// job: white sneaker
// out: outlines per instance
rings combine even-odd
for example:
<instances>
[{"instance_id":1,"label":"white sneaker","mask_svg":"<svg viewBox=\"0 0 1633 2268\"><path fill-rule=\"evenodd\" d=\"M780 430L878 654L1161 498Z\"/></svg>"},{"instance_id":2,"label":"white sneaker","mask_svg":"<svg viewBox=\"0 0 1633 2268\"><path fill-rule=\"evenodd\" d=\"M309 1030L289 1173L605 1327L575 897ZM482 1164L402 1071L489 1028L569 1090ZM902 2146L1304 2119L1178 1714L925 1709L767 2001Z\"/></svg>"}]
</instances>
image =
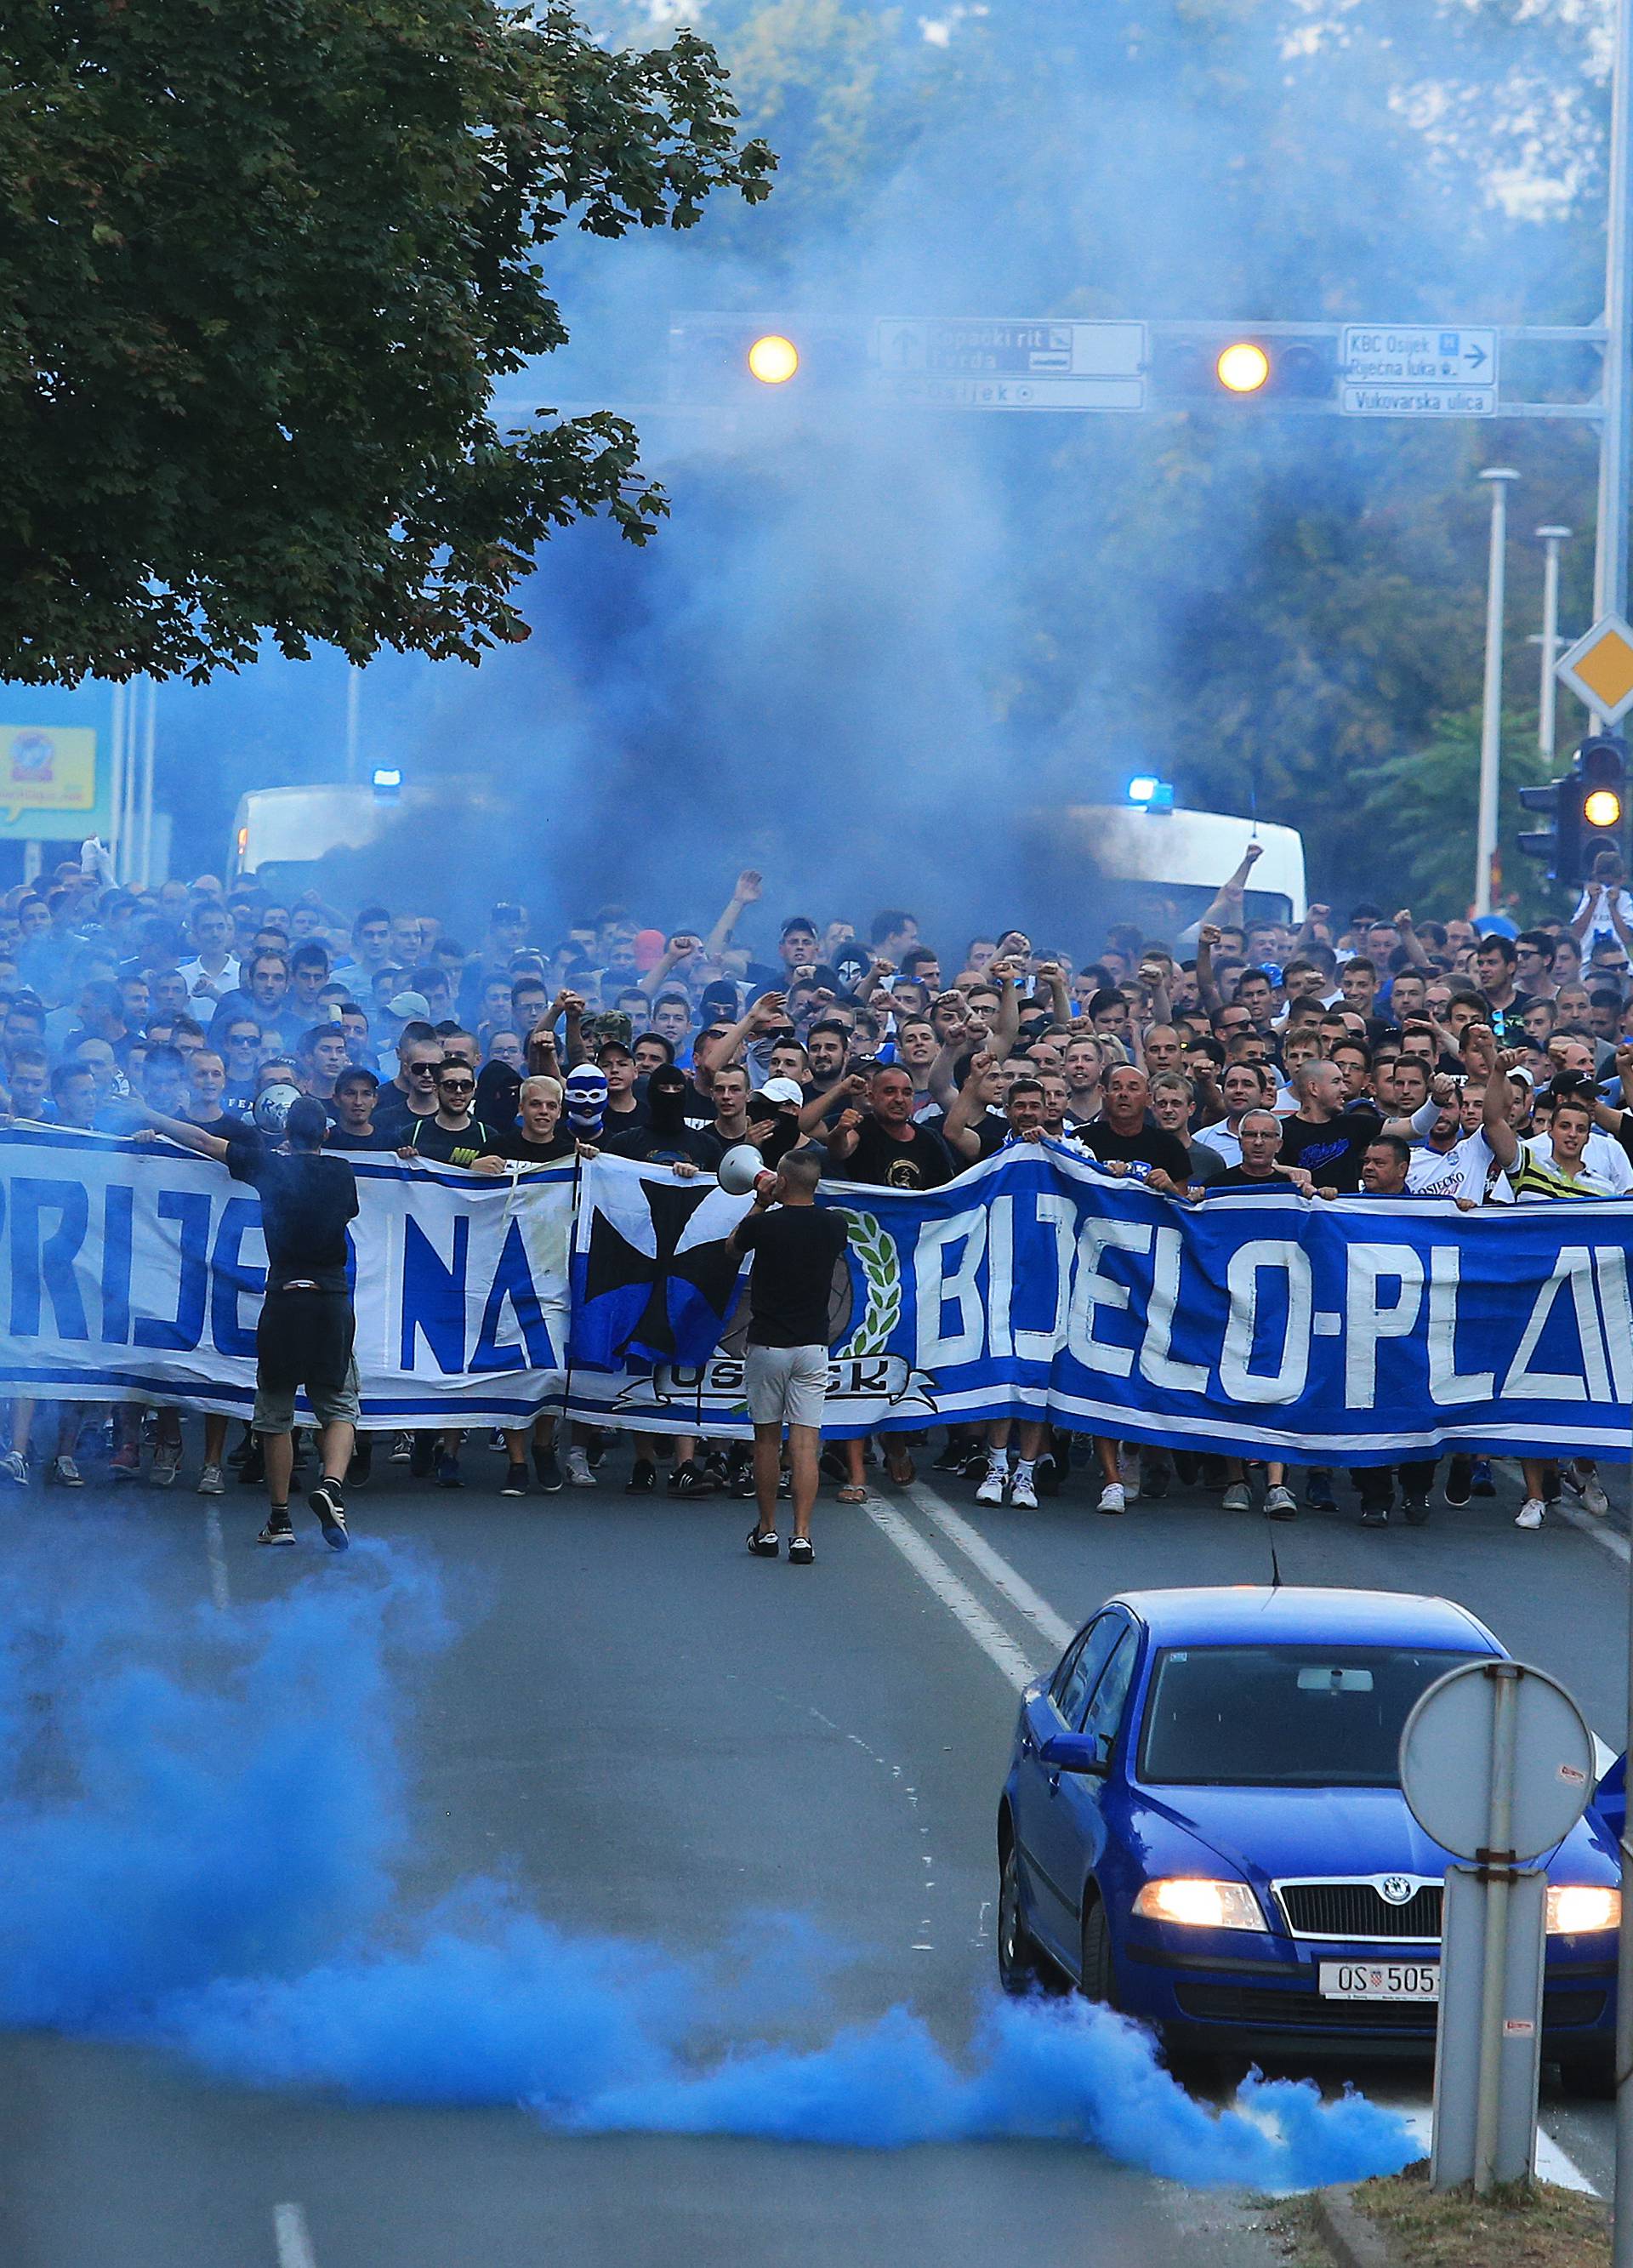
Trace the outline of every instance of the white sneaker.
<instances>
[{"instance_id":1,"label":"white sneaker","mask_svg":"<svg viewBox=\"0 0 1633 2268\"><path fill-rule=\"evenodd\" d=\"M1011 1486L1011 1507L1033 1509L1038 1507L1038 1500L1032 1472L1028 1469L1019 1469L1015 1475Z\"/></svg>"},{"instance_id":2,"label":"white sneaker","mask_svg":"<svg viewBox=\"0 0 1633 2268\"><path fill-rule=\"evenodd\" d=\"M27 1458L24 1453L12 1448L0 1458L0 1478L17 1487L26 1487L29 1480L29 1470Z\"/></svg>"},{"instance_id":3,"label":"white sneaker","mask_svg":"<svg viewBox=\"0 0 1633 2268\"><path fill-rule=\"evenodd\" d=\"M1604 1517L1608 1513L1608 1498L1594 1467L1578 1465L1578 1470L1582 1499L1586 1510L1594 1516Z\"/></svg>"},{"instance_id":4,"label":"white sneaker","mask_svg":"<svg viewBox=\"0 0 1633 2268\"><path fill-rule=\"evenodd\" d=\"M569 1450L565 1463L568 1482L570 1486L584 1488L593 1488L598 1484L590 1469L586 1452L581 1447L575 1447Z\"/></svg>"},{"instance_id":5,"label":"white sneaker","mask_svg":"<svg viewBox=\"0 0 1633 2268\"><path fill-rule=\"evenodd\" d=\"M1113 1482L1103 1486L1096 1509L1101 1513L1119 1514L1126 1511L1126 1491L1122 1482Z\"/></svg>"},{"instance_id":6,"label":"white sneaker","mask_svg":"<svg viewBox=\"0 0 1633 2268\"><path fill-rule=\"evenodd\" d=\"M173 1485L176 1478L182 1454L181 1445L175 1443L160 1443L156 1447L149 1475L149 1484L158 1487L168 1487Z\"/></svg>"},{"instance_id":7,"label":"white sneaker","mask_svg":"<svg viewBox=\"0 0 1633 2268\"><path fill-rule=\"evenodd\" d=\"M1003 1504L1008 1479L1007 1467L989 1464L986 1475L975 1491L975 1501L979 1506L997 1506Z\"/></svg>"},{"instance_id":8,"label":"white sneaker","mask_svg":"<svg viewBox=\"0 0 1633 2268\"><path fill-rule=\"evenodd\" d=\"M410 1462L413 1449L413 1438L411 1432L399 1432L394 1435L391 1448L386 1461L393 1463L407 1463Z\"/></svg>"},{"instance_id":9,"label":"white sneaker","mask_svg":"<svg viewBox=\"0 0 1633 2268\"><path fill-rule=\"evenodd\" d=\"M1543 1523L1544 1507L1542 1499L1529 1497L1522 1505L1514 1522L1517 1527L1530 1530L1539 1529Z\"/></svg>"},{"instance_id":10,"label":"white sneaker","mask_svg":"<svg viewBox=\"0 0 1633 2268\"><path fill-rule=\"evenodd\" d=\"M1251 1510L1251 1498L1249 1489L1244 1482L1231 1484L1225 1490L1222 1499L1222 1509L1232 1513L1243 1513Z\"/></svg>"},{"instance_id":11,"label":"white sneaker","mask_svg":"<svg viewBox=\"0 0 1633 2268\"><path fill-rule=\"evenodd\" d=\"M217 1496L224 1494L224 1477L222 1467L218 1464L207 1464L202 1468L196 1487L196 1493Z\"/></svg>"}]
</instances>

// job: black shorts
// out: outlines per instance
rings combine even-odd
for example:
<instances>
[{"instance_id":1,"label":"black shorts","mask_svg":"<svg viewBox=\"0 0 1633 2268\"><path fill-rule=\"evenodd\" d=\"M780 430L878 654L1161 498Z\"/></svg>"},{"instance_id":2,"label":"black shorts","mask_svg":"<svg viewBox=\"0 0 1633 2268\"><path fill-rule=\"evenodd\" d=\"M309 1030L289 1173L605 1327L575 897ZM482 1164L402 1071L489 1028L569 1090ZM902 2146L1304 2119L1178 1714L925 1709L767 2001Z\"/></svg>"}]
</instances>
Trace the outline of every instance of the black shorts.
<instances>
[{"instance_id":1,"label":"black shorts","mask_svg":"<svg viewBox=\"0 0 1633 2268\"><path fill-rule=\"evenodd\" d=\"M343 1385L350 1373L355 1323L350 1297L346 1292L268 1290L264 1299L256 1336L258 1383L279 1394L292 1393L298 1386L335 1391Z\"/></svg>"}]
</instances>

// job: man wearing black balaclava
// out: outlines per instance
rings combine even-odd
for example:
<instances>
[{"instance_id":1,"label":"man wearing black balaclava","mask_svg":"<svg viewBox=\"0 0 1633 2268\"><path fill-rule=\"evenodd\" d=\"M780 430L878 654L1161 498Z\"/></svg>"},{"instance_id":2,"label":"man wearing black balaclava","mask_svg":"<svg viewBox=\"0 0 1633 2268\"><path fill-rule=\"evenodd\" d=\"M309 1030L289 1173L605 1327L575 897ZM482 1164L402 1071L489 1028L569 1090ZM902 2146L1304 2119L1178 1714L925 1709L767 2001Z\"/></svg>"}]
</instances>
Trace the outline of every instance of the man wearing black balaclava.
<instances>
[{"instance_id":1,"label":"man wearing black balaclava","mask_svg":"<svg viewBox=\"0 0 1633 2268\"><path fill-rule=\"evenodd\" d=\"M711 1131L688 1127L685 1113L691 1090L684 1072L673 1065L663 1065L652 1071L646 1083L646 1122L604 1141L602 1146L608 1154L648 1163L687 1166L713 1171L727 1146Z\"/></svg>"}]
</instances>

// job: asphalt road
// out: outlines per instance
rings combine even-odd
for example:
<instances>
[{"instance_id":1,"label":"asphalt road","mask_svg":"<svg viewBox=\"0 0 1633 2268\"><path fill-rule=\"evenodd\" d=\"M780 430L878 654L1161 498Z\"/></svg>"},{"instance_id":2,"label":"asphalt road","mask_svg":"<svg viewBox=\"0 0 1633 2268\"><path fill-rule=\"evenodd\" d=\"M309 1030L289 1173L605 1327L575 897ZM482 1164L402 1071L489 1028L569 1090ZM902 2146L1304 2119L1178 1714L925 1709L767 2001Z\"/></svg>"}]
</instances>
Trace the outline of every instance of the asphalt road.
<instances>
[{"instance_id":1,"label":"asphalt road","mask_svg":"<svg viewBox=\"0 0 1633 2268\"><path fill-rule=\"evenodd\" d=\"M791 2029L813 2043L906 1999L956 2053L992 1970L994 1809L1021 1680L1110 1592L1136 1585L1266 1580L1267 1527L1187 1491L1100 1520L1085 1473L1034 1513L978 1511L967 1485L934 1475L855 1510L821 1502L814 1569L751 1560L742 1544L749 1508L734 1501L626 1498L616 1450L596 1491L499 1500L500 1459L471 1444L463 1492L444 1492L386 1467L352 1506L355 1531L417 1544L444 1565L460 1636L411 1678L414 1845L403 1895L417 1904L471 1874L506 1869L526 1900L564 1931L622 1936L678 1956L783 1958L776 1916L798 1917L843 1950ZM11 2268L380 2268L737 2262L756 2268L921 2264L1152 2264L1199 2240L1217 2268L1261 2268L1279 2255L1239 2204L1160 2183L1078 2146L985 2144L875 2152L725 2139L548 2134L525 2110L367 2108L210 2084L151 2052L32 2035L0 2039L0 2255ZM1339 1509L1276 1530L1283 1580L1443 1591L1467 1602L1518 1653L1562 1675L1608 1740L1623 1716L1626 1523L1515 1531L1512 1489L1415 1529L1362 1530L1345 1486ZM256 1550L259 1499L235 1487L217 1507L190 1493L196 1447L177 1491L7 1499L7 1521L80 1528L117 1584L121 1536L161 1537L157 1578L169 1595L250 1605L303 1580L346 1579L305 1523L298 1551ZM1545 2124L1589 2181L1609 2187L1609 2111L1549 2102Z\"/></svg>"}]
</instances>

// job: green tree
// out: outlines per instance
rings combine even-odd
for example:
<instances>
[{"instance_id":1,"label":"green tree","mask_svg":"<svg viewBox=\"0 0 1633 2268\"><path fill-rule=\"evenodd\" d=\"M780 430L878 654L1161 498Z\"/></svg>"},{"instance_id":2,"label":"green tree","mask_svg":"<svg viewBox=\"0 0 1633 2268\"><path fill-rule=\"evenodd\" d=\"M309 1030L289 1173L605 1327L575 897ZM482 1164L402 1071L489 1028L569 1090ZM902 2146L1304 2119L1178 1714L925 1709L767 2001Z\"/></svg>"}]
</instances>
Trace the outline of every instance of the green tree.
<instances>
[{"instance_id":1,"label":"green tree","mask_svg":"<svg viewBox=\"0 0 1633 2268\"><path fill-rule=\"evenodd\" d=\"M1354 823L1357 836L1369 841L1372 870L1397 880L1397 899L1420 913L1461 914L1472 902L1481 731L1481 713L1475 709L1439 717L1422 746L1382 758L1367 770ZM1578 894L1547 882L1542 868L1515 847L1517 832L1543 823L1519 804L1519 789L1548 780L1555 770L1537 747L1534 715L1511 711L1502 718L1502 764L1497 836L1501 867L1500 899L1526 924L1571 911Z\"/></svg>"},{"instance_id":2,"label":"green tree","mask_svg":"<svg viewBox=\"0 0 1633 2268\"><path fill-rule=\"evenodd\" d=\"M383 644L464 659L527 631L511 599L538 542L580 515L606 512L631 541L644 542L666 502L638 474L634 430L604 412L502 435L489 413L490 383L567 336L540 260L570 222L598 237L694 223L718 188L760 201L775 160L762 142L740 143L723 70L709 45L683 31L658 50L606 51L559 5L527 16L484 0L18 0L0 26L0 439L7 462L0 512L0 675L37 683L210 672L251 659L263 634L297 659L327 640L362 660Z\"/></svg>"}]
</instances>

